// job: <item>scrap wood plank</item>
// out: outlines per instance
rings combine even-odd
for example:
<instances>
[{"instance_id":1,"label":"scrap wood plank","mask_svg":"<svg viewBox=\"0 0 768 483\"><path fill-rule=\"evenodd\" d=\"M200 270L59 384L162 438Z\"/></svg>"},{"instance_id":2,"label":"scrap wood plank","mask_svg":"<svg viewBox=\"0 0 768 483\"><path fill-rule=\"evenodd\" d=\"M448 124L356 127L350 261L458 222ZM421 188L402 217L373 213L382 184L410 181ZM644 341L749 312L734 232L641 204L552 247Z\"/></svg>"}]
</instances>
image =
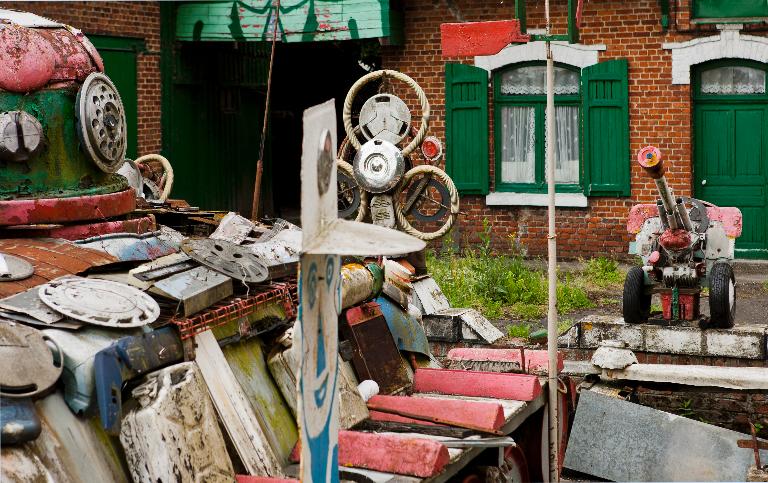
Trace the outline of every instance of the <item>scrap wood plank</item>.
<instances>
[{"instance_id":1,"label":"scrap wood plank","mask_svg":"<svg viewBox=\"0 0 768 483\"><path fill-rule=\"evenodd\" d=\"M442 443L431 440L426 436L418 434L380 433L370 433L341 430L338 436L338 461L340 466L362 468L378 471L426 478L438 474L452 459L448 448ZM291 455L291 460L297 463L300 459L301 446L299 442ZM456 455L461 452L453 450Z\"/></svg>"},{"instance_id":2,"label":"scrap wood plank","mask_svg":"<svg viewBox=\"0 0 768 483\"><path fill-rule=\"evenodd\" d=\"M430 425L434 423L402 416L391 412L402 412L417 415L426 418L436 418L443 420L454 421L467 427L472 426L492 430L499 430L505 423L503 407L497 402L466 401L444 398L434 398L430 399L396 396L376 395L368 401L371 417L375 421L389 421Z\"/></svg>"},{"instance_id":3,"label":"scrap wood plank","mask_svg":"<svg viewBox=\"0 0 768 483\"><path fill-rule=\"evenodd\" d=\"M510 20L475 22L449 23L441 24L441 44L443 57L476 56L496 54L511 43L525 43L530 40L530 36L522 34L519 20Z\"/></svg>"},{"instance_id":4,"label":"scrap wood plank","mask_svg":"<svg viewBox=\"0 0 768 483\"><path fill-rule=\"evenodd\" d=\"M414 392L449 394L456 395L486 397L524 401L530 401L536 398L541 392L542 388L538 377L524 374L438 369L419 368L415 373L413 388Z\"/></svg>"},{"instance_id":5,"label":"scrap wood plank","mask_svg":"<svg viewBox=\"0 0 768 483\"><path fill-rule=\"evenodd\" d=\"M448 353L448 360L454 362L465 362L469 364L481 366L477 369L493 372L514 372L514 368L522 371L523 359L526 365L524 372L539 374L545 374L548 370L548 355L546 350L531 350L513 349L473 348L453 348ZM558 352L558 372L563 370L564 364L562 353ZM507 367L503 370L496 370L492 367Z\"/></svg>"},{"instance_id":6,"label":"scrap wood plank","mask_svg":"<svg viewBox=\"0 0 768 483\"><path fill-rule=\"evenodd\" d=\"M196 360L220 418L246 470L251 474L274 476L282 476L281 467L275 454L269 445L267 436L259 424L258 418L236 378L214 336L209 330L195 336L197 344Z\"/></svg>"}]
</instances>

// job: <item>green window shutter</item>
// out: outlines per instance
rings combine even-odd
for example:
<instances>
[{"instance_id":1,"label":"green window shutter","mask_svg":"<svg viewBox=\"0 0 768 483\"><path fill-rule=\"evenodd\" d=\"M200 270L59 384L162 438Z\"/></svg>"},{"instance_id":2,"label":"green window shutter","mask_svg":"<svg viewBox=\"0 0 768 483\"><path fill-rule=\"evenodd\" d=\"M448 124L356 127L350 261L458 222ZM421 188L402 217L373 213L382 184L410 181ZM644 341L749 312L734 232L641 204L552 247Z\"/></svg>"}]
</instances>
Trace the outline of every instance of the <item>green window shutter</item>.
<instances>
[{"instance_id":1,"label":"green window shutter","mask_svg":"<svg viewBox=\"0 0 768 483\"><path fill-rule=\"evenodd\" d=\"M447 63L445 67L446 131L446 170L460 192L466 194L487 194L489 189L488 127L487 94L488 73L484 70L470 65Z\"/></svg>"},{"instance_id":2,"label":"green window shutter","mask_svg":"<svg viewBox=\"0 0 768 483\"><path fill-rule=\"evenodd\" d=\"M630 196L630 168L628 90L628 64L626 58L604 62L584 68L582 72L582 134L584 181L587 195L596 196Z\"/></svg>"}]
</instances>

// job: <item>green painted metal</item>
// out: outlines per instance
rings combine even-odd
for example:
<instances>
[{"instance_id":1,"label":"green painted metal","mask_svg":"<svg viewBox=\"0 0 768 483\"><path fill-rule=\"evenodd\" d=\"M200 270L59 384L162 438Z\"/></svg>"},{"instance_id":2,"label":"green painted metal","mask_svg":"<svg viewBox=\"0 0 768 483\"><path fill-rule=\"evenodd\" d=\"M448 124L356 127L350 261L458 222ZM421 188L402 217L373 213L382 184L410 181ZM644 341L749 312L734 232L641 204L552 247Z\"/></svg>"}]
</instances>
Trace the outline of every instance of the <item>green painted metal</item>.
<instances>
[{"instance_id":1,"label":"green painted metal","mask_svg":"<svg viewBox=\"0 0 768 483\"><path fill-rule=\"evenodd\" d=\"M392 10L389 0L282 0L280 4L279 29L282 42L305 42L390 37L390 43L402 38L402 17L400 13ZM232 1L215 1L189 2L178 5L176 20L176 39L188 41L204 40L225 41L265 41L271 39L275 13L272 0L236 0Z\"/></svg>"},{"instance_id":2,"label":"green painted metal","mask_svg":"<svg viewBox=\"0 0 768 483\"><path fill-rule=\"evenodd\" d=\"M503 106L514 106L533 107L535 114L535 154L536 162L534 183L504 183L501 176L502 172L501 164L502 160L500 155L495 155L495 191L502 192L520 192L547 193L547 185L545 177L545 127L546 95L504 95L501 91L501 79L508 68L494 72L494 121L495 131L494 135L495 153L502 153L501 114ZM579 106L581 96L576 95L555 95L555 106L566 105ZM582 192L583 190L580 184L556 184L556 191L566 193ZM539 62L526 62L515 64L509 68L514 69L531 65L543 65ZM555 73L556 77L558 69L570 69L568 65L557 63Z\"/></svg>"},{"instance_id":3,"label":"green painted metal","mask_svg":"<svg viewBox=\"0 0 768 483\"><path fill-rule=\"evenodd\" d=\"M470 65L451 63L447 63L445 67L446 141L446 169L459 191L466 194L487 194L489 190L488 125L487 98L487 88L488 76L487 71Z\"/></svg>"},{"instance_id":4,"label":"green painted metal","mask_svg":"<svg viewBox=\"0 0 768 483\"><path fill-rule=\"evenodd\" d=\"M670 13L669 0L658 0L659 5L661 13L661 20L660 18L661 27L665 29L669 27L669 15Z\"/></svg>"},{"instance_id":5,"label":"green painted metal","mask_svg":"<svg viewBox=\"0 0 768 483\"><path fill-rule=\"evenodd\" d=\"M568 27L567 41L570 43L579 43L579 32L577 14L578 4L581 0L568 0Z\"/></svg>"},{"instance_id":6,"label":"green painted metal","mask_svg":"<svg viewBox=\"0 0 768 483\"><path fill-rule=\"evenodd\" d=\"M526 5L525 0L515 0L515 18L519 20L520 26L520 30L524 35L527 31L527 24Z\"/></svg>"},{"instance_id":7,"label":"green painted metal","mask_svg":"<svg viewBox=\"0 0 768 483\"><path fill-rule=\"evenodd\" d=\"M736 256L743 258L768 258L768 94L734 95L725 96L702 93L700 87L701 71L726 65L743 65L768 71L768 65L755 62L739 61L721 61L705 64L698 69L694 76L694 196L721 206L737 206L743 214L743 235L736 240Z\"/></svg>"},{"instance_id":8,"label":"green painted metal","mask_svg":"<svg viewBox=\"0 0 768 483\"><path fill-rule=\"evenodd\" d=\"M616 59L583 68L581 81L582 103L582 160L585 194L593 196L630 196L630 167L628 93L628 63L626 59Z\"/></svg>"},{"instance_id":9,"label":"green painted metal","mask_svg":"<svg viewBox=\"0 0 768 483\"><path fill-rule=\"evenodd\" d=\"M577 19L577 12L579 0L568 0L567 15L567 33L555 35L531 34L531 41L566 41L570 43L579 43L579 29ZM526 0L515 0L515 17L520 23L520 29L523 34L527 34L527 23Z\"/></svg>"},{"instance_id":10,"label":"green painted metal","mask_svg":"<svg viewBox=\"0 0 768 483\"><path fill-rule=\"evenodd\" d=\"M101 55L105 66L105 73L114 83L119 93L125 109L127 133L127 151L126 156L131 159L136 159L137 155L138 98L137 93L137 53L142 51L146 48L143 39L94 35L88 35L90 39Z\"/></svg>"},{"instance_id":11,"label":"green painted metal","mask_svg":"<svg viewBox=\"0 0 768 483\"><path fill-rule=\"evenodd\" d=\"M737 18L768 17L768 4L763 0L693 0L693 18L716 18L720 19Z\"/></svg>"},{"instance_id":12,"label":"green painted metal","mask_svg":"<svg viewBox=\"0 0 768 483\"><path fill-rule=\"evenodd\" d=\"M298 439L296 423L285 402L282 395L273 380L265 361L264 351L260 338L255 338L229 345L223 348L224 355L241 387L252 406L262 428L267 436L269 445L284 465L289 464L289 456Z\"/></svg>"},{"instance_id":13,"label":"green painted metal","mask_svg":"<svg viewBox=\"0 0 768 483\"><path fill-rule=\"evenodd\" d=\"M0 169L0 195L3 199L26 198L66 197L109 193L122 190L127 188L127 182L121 177L104 173L80 150L75 118L75 100L77 92L76 88L42 90L26 94L0 92L0 111L23 110L36 117L41 123L46 136L47 146L38 156L27 163L9 163Z\"/></svg>"}]
</instances>

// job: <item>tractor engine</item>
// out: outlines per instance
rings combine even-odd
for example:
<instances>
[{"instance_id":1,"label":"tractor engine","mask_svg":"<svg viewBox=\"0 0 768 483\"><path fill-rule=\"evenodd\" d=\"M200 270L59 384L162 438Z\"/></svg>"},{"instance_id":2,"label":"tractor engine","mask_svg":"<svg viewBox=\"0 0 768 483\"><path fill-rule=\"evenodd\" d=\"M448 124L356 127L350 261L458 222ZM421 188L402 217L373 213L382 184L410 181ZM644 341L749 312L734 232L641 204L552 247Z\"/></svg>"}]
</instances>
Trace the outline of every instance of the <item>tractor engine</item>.
<instances>
[{"instance_id":1,"label":"tractor engine","mask_svg":"<svg viewBox=\"0 0 768 483\"><path fill-rule=\"evenodd\" d=\"M695 198L675 197L667 181L661 152L652 145L639 150L637 161L656 185L660 197L655 204L638 204L631 209L627 227L630 234L635 234L635 241L630 244L630 253L639 255L643 261L643 267L635 267L628 273L624 288L623 307L625 322L640 323L646 321L650 315L651 296L656 292L661 296L663 319L670 321L702 319L699 309L702 289L709 286L710 317L709 321L712 326L729 327L733 325L735 314L735 280L730 263L734 256L735 239L741 234L742 218L740 210L734 207L721 208Z\"/></svg>"}]
</instances>

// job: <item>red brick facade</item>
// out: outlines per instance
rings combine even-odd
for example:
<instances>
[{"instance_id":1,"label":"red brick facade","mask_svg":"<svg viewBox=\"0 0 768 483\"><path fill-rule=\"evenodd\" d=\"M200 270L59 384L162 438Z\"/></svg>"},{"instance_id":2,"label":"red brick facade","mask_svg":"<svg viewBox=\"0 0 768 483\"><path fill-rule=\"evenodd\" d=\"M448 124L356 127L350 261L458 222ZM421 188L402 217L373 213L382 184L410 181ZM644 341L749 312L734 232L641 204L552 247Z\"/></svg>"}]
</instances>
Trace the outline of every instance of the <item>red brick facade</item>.
<instances>
[{"instance_id":1,"label":"red brick facade","mask_svg":"<svg viewBox=\"0 0 768 483\"><path fill-rule=\"evenodd\" d=\"M661 46L666 42L679 42L718 34L714 25L693 25L690 20L688 0L670 1L670 28L662 29L659 2L652 0L625 2L613 0L585 0L580 43L586 45L603 44L607 48L599 53L599 61L627 57L629 64L630 153L651 143L661 149L668 163L670 184L678 196L692 195L691 116L692 112L691 85L672 84L672 53ZM382 49L382 67L404 71L426 89L435 119L430 132L444 139L444 60L440 53L440 24L444 22L497 20L514 17L514 2L487 2L480 0L412 0L405 3L405 43L403 47L390 46ZM641 172L640 167L629 159L625 162L631 162L631 198L589 197L589 208L562 208L558 210L558 255L567 258L600 254L615 256L625 255L630 237L626 231L626 220L630 207L637 202L648 202L655 199L655 186ZM507 250L509 236L515 236L530 255L546 254L547 208L516 206L486 206L484 196L462 196L461 215L455 234L465 243L477 242L484 218L493 224L494 248ZM566 33L566 0L552 0L554 34ZM543 28L543 2L528 1L528 29ZM494 144L490 127L489 164L493 192ZM492 93L489 89L489 123L493 120ZM473 58L449 60L472 65ZM747 27L749 35L766 35Z\"/></svg>"},{"instance_id":2,"label":"red brick facade","mask_svg":"<svg viewBox=\"0 0 768 483\"><path fill-rule=\"evenodd\" d=\"M97 34L123 37L142 38L145 42L146 50L137 55L138 103L138 154L159 153L162 146L161 121L160 29L160 7L158 2L3 2L0 7L16 10L31 12L72 26L88 34Z\"/></svg>"}]
</instances>

